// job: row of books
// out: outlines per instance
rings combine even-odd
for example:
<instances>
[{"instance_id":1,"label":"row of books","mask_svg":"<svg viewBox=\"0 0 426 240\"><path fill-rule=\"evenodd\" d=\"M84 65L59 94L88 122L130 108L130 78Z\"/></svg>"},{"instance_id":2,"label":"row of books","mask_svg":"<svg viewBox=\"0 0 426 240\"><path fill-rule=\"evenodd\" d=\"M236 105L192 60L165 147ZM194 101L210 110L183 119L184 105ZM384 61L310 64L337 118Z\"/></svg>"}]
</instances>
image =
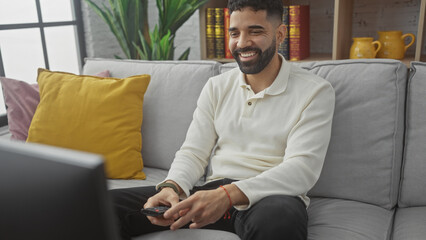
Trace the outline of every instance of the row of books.
<instances>
[{"instance_id":1,"label":"row of books","mask_svg":"<svg viewBox=\"0 0 426 240\"><path fill-rule=\"evenodd\" d=\"M310 49L310 40L309 33L310 29L309 22L309 18L310 14L308 5L292 5L290 6L284 6L283 17L283 23L286 27L287 31L286 37L284 41L280 46L278 50L287 60L296 61L309 57ZM206 42L207 58L212 59L231 59L233 58L228 46L229 38L228 32L230 16L228 8L206 8Z\"/></svg>"},{"instance_id":2,"label":"row of books","mask_svg":"<svg viewBox=\"0 0 426 240\"><path fill-rule=\"evenodd\" d=\"M211 59L216 58L221 59L226 58L231 59L233 58L228 45L229 40L229 36L228 32L230 17L228 8L206 8L206 42L207 58Z\"/></svg>"}]
</instances>

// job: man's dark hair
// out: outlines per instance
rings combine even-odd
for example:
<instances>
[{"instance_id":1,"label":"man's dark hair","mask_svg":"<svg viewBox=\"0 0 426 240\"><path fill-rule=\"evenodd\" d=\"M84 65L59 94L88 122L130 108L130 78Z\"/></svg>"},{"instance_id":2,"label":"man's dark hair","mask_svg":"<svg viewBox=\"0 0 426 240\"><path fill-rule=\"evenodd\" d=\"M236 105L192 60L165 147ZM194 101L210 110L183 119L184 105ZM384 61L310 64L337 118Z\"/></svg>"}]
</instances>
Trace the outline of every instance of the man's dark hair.
<instances>
[{"instance_id":1,"label":"man's dark hair","mask_svg":"<svg viewBox=\"0 0 426 240\"><path fill-rule=\"evenodd\" d=\"M228 3L228 8L231 15L233 11L241 11L243 8L248 7L252 8L254 11L265 10L266 10L268 18L270 18L275 19L273 18L279 19L281 23L282 21L283 9L283 5L282 0L229 0Z\"/></svg>"}]
</instances>

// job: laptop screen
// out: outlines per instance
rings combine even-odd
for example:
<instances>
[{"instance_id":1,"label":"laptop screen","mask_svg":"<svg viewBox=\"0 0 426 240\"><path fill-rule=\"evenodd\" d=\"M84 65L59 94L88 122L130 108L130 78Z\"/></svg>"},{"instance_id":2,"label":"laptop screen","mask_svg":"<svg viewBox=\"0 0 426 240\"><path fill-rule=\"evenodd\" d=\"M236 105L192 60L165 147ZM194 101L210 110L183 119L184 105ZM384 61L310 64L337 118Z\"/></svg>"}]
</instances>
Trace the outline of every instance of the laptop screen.
<instances>
[{"instance_id":1,"label":"laptop screen","mask_svg":"<svg viewBox=\"0 0 426 240\"><path fill-rule=\"evenodd\" d=\"M0 239L10 240L17 239L72 240L97 240L106 240L119 239L116 227L111 203L107 190L102 156L58 148L43 145L8 141L0 139Z\"/></svg>"}]
</instances>

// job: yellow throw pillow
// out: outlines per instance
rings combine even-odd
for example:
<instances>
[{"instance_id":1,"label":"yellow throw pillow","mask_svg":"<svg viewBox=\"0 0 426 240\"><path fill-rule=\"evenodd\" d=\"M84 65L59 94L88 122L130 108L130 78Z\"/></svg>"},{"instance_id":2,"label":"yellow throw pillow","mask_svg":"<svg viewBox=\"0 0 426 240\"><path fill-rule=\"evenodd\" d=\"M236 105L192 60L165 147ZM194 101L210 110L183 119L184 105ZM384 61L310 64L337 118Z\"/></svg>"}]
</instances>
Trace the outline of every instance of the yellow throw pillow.
<instances>
[{"instance_id":1,"label":"yellow throw pillow","mask_svg":"<svg viewBox=\"0 0 426 240\"><path fill-rule=\"evenodd\" d=\"M114 78L105 78L93 76L83 76L60 72L54 72L44 69L39 69L38 80L40 91L40 101L30 125L27 141L95 153L103 155L105 159L106 172L107 178L126 179L145 179L146 175L142 172L143 164L141 153L142 142L141 129L143 114L143 98L150 80L150 75L134 76L122 79Z\"/></svg>"}]
</instances>

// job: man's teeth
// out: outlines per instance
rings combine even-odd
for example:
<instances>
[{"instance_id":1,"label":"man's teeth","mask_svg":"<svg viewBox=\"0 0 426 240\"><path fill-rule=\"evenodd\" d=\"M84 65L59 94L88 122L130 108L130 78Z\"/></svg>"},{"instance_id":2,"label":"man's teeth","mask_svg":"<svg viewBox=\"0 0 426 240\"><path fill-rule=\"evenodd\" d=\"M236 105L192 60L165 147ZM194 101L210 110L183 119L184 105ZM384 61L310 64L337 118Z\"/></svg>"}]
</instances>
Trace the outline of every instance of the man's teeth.
<instances>
[{"instance_id":1,"label":"man's teeth","mask_svg":"<svg viewBox=\"0 0 426 240\"><path fill-rule=\"evenodd\" d=\"M241 53L242 58L243 57L248 57L256 55L255 54L255 52L251 52L247 53Z\"/></svg>"}]
</instances>

